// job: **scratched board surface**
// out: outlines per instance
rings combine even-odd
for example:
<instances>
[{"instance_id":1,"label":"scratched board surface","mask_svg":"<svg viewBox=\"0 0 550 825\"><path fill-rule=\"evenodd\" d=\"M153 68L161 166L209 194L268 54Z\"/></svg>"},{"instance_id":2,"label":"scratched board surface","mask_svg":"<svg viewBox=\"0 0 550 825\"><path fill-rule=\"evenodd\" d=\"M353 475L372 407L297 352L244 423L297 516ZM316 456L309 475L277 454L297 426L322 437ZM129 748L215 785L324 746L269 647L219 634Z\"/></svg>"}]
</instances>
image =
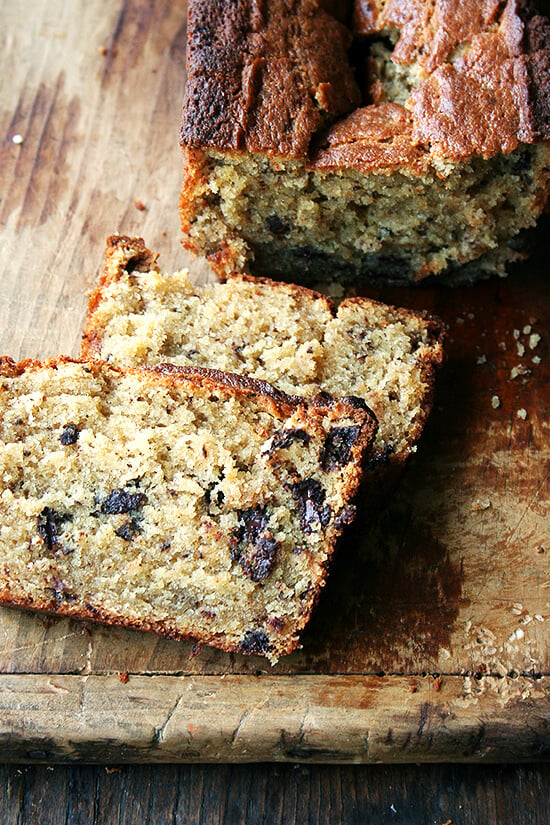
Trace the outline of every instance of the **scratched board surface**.
<instances>
[{"instance_id":1,"label":"scratched board surface","mask_svg":"<svg viewBox=\"0 0 550 825\"><path fill-rule=\"evenodd\" d=\"M439 377L434 410L418 450L391 497L375 516L363 511L343 543L317 610L303 637L303 648L271 668L262 658L236 656L146 634L39 616L10 609L0 609L0 737L5 758L36 760L80 758L90 761L291 759L344 761L393 760L530 759L550 753L550 571L549 469L550 465L550 284L543 226L532 258L503 280L495 279L466 288L376 289L370 297L439 313L449 326L447 361ZM177 212L182 166L177 136L185 78L186 6L165 0L128 2L33 0L26 4L0 0L0 37L3 68L0 74L0 351L15 358L78 354L87 296L101 268L105 237L117 231L144 236L166 271L189 267L197 281L210 278L206 267L181 248Z\"/></svg>"}]
</instances>

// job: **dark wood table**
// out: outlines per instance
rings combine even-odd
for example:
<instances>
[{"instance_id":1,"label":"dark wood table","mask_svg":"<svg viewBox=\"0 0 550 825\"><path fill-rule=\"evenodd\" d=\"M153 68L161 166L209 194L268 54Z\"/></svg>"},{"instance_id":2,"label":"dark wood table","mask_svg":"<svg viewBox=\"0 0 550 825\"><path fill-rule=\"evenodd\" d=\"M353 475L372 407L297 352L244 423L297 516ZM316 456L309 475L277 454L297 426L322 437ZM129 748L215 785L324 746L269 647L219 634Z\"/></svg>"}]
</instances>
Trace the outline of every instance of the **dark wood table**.
<instances>
[{"instance_id":1,"label":"dark wood table","mask_svg":"<svg viewBox=\"0 0 550 825\"><path fill-rule=\"evenodd\" d=\"M122 767L12 766L0 768L0 820L3 825L148 825L283 825L547 825L550 821L550 765L501 766L457 765L417 766L333 766L277 764L250 765L130 766Z\"/></svg>"}]
</instances>

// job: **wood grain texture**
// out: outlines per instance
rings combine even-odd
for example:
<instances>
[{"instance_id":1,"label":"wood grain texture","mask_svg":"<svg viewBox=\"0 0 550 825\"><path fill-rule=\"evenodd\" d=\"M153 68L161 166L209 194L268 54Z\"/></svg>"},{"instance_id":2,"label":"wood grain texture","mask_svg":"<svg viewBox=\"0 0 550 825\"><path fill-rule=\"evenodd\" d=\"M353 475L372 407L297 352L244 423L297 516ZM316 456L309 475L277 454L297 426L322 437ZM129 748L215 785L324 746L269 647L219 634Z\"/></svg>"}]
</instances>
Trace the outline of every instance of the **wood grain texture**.
<instances>
[{"instance_id":1,"label":"wood grain texture","mask_svg":"<svg viewBox=\"0 0 550 825\"><path fill-rule=\"evenodd\" d=\"M538 251L506 280L494 279L468 288L372 289L369 295L398 304L438 312L449 326L448 360L439 377L434 409L420 447L384 510L374 515L365 508L346 537L314 618L303 636L303 649L270 668L262 658L237 656L143 634L0 609L0 728L5 758L122 760L281 759L311 761L533 759L549 753L550 597L550 358L548 351L550 292L545 246L548 223L539 232ZM197 280L210 277L201 261L192 261L180 246L177 207L182 169L177 137L185 75L186 6L163 0L30 1L26 5L0 0L2 71L0 75L0 279L0 351L15 357L78 353L88 290L101 269L104 239L115 231L143 234L167 271L188 266ZM127 685L116 677L129 672Z\"/></svg>"},{"instance_id":2,"label":"wood grain texture","mask_svg":"<svg viewBox=\"0 0 550 825\"><path fill-rule=\"evenodd\" d=\"M452 749L453 761L500 761L504 748L510 760L546 759L550 754L546 733L550 711L550 697L541 679L447 676L443 677L303 676L135 676L129 677L103 676L19 675L0 676L0 741L3 757L19 761L52 762L75 758L86 762L208 762L291 761L316 762L434 762L447 760Z\"/></svg>"},{"instance_id":3,"label":"wood grain texture","mask_svg":"<svg viewBox=\"0 0 550 825\"><path fill-rule=\"evenodd\" d=\"M370 766L262 765L177 766L76 767L0 766L0 787L3 791L3 825L135 825L292 825L474 825L546 825L550 819L550 765L527 765L522 767L447 765Z\"/></svg>"}]
</instances>

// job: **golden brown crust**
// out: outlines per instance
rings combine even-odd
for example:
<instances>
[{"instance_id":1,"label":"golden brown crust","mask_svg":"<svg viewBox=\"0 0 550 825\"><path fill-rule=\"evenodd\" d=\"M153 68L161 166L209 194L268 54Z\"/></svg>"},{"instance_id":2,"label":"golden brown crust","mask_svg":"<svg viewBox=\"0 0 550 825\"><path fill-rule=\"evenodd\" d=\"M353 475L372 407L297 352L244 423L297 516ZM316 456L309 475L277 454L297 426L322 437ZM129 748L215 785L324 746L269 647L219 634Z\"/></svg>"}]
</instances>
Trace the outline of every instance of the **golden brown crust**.
<instances>
[{"instance_id":1,"label":"golden brown crust","mask_svg":"<svg viewBox=\"0 0 550 825\"><path fill-rule=\"evenodd\" d=\"M313 165L322 168L339 166L386 172L401 167L418 174L430 159L460 161L477 154L487 157L514 150L520 142L532 143L550 136L550 24L529 0L485 0L356 0L352 23L357 35L389 34L397 38L392 58L399 65L415 67L417 76L407 110L397 113L399 107L372 105L363 110L350 78L349 39L342 26L312 0L285 5L279 0L268 8L245 0L224 0L222 8L206 0L195 0L190 5L189 42L189 79L182 131L182 145L188 148L258 152L273 155L306 157L313 145ZM324 148L318 150L319 131L328 125L329 133L321 138ZM279 50L279 42L282 50L294 55L292 66ZM343 123L331 123L344 116Z\"/></svg>"},{"instance_id":2,"label":"golden brown crust","mask_svg":"<svg viewBox=\"0 0 550 825\"><path fill-rule=\"evenodd\" d=\"M321 169L354 167L364 173L377 172L391 173L403 166L420 174L429 162L429 155L420 147L415 146L412 140L413 121L411 115L404 107L394 103L385 103L379 106L370 106L359 109L337 123L326 132L311 157L311 167Z\"/></svg>"},{"instance_id":3,"label":"golden brown crust","mask_svg":"<svg viewBox=\"0 0 550 825\"><path fill-rule=\"evenodd\" d=\"M188 76L181 140L187 146L253 151L281 155L300 156L306 152L312 135L322 126L358 105L360 97L347 56L351 40L350 32L313 0L254 2L250 0L223 0L214 4L208 0L196 0L189 7L187 64Z\"/></svg>"},{"instance_id":4,"label":"golden brown crust","mask_svg":"<svg viewBox=\"0 0 550 825\"><path fill-rule=\"evenodd\" d=\"M413 121L412 144L427 146L435 156L455 160L462 160L474 154L490 157L500 152L512 152L520 142L531 143L550 136L548 107L550 96L550 30L548 20L536 11L535 3L510 0L504 3L494 0L480 3L475 0L387 0L357 0L354 15L354 25L358 33L371 35L382 31L396 34L398 38L392 56L396 64L418 66L420 79L411 96L411 109Z\"/></svg>"}]
</instances>

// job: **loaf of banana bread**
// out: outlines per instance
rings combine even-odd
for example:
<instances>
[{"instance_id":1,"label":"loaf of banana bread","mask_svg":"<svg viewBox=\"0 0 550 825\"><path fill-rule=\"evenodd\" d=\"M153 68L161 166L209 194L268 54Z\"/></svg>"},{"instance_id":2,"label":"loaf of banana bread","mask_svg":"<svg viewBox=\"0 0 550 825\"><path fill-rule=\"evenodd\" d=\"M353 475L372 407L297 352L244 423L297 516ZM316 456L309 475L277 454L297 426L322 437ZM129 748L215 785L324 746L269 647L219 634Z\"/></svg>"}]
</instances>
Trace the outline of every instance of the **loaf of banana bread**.
<instances>
[{"instance_id":1,"label":"loaf of banana bread","mask_svg":"<svg viewBox=\"0 0 550 825\"><path fill-rule=\"evenodd\" d=\"M323 399L308 403L275 390L266 383L214 371L170 366L122 371L101 362L77 362L62 358L42 363L1 358L0 365L0 597L2 603L159 632L174 638L194 638L225 650L266 655L273 661L294 648L322 587L336 539L354 515L353 499L377 424L363 403Z\"/></svg>"},{"instance_id":2,"label":"loaf of banana bread","mask_svg":"<svg viewBox=\"0 0 550 825\"><path fill-rule=\"evenodd\" d=\"M443 325L437 318L359 298L345 299L337 309L327 297L303 287L248 277L234 277L226 282L194 287L185 273L161 274L154 254L148 250L141 238L114 236L108 239L105 269L99 285L91 296L81 356L85 358L97 357L123 368L139 364L170 362L179 365L212 367L268 381L287 393L311 397L323 391L333 396L360 396L374 412L380 424L370 465L402 465L417 443L431 407L435 372L443 357Z\"/></svg>"},{"instance_id":3,"label":"loaf of banana bread","mask_svg":"<svg viewBox=\"0 0 550 825\"><path fill-rule=\"evenodd\" d=\"M455 282L493 273L504 274L508 264L525 254L525 230L533 226L546 205L549 187L550 143L550 23L533 2L458 0L367 0L337 4L314 0L274 0L267 5L245 0L189 0L188 77L181 134L185 166L180 212L186 247L206 257L221 280L235 272L322 283L329 278L411 283L434 275Z\"/></svg>"}]
</instances>

